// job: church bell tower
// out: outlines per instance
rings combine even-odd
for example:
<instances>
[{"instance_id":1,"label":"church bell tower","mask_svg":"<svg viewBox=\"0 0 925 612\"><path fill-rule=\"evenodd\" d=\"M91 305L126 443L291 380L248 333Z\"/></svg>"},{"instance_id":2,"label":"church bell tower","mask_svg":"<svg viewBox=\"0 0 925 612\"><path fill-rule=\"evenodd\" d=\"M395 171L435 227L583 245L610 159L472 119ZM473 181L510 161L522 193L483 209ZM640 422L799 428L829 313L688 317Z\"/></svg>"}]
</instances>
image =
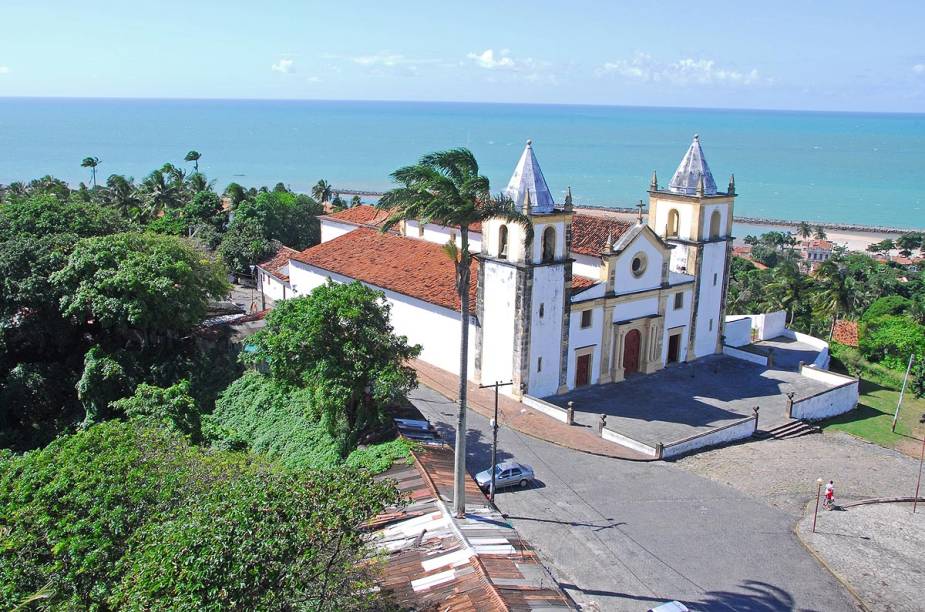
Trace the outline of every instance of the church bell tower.
<instances>
[{"instance_id":1,"label":"church bell tower","mask_svg":"<svg viewBox=\"0 0 925 612\"><path fill-rule=\"evenodd\" d=\"M649 209L648 226L673 247L670 264L672 271L694 276L693 306L688 349L688 360L722 351L722 338L724 329L725 303L732 249L732 229L734 201L736 196L734 176L730 177L726 193L718 191L700 143L699 136L695 135L689 148L666 188L661 188L654 172L649 186Z\"/></svg>"},{"instance_id":2,"label":"church bell tower","mask_svg":"<svg viewBox=\"0 0 925 612\"><path fill-rule=\"evenodd\" d=\"M481 384L512 381L511 393L518 397L524 394L541 397L565 390L569 308L568 287L571 281L570 251L572 210L569 197L565 206L557 208L533 151L532 143L529 139L505 191L515 207L529 218L533 229L533 238L529 241L526 227L497 218L489 219L482 224L482 251L480 255L477 306L479 326L476 336L476 369Z\"/></svg>"}]
</instances>

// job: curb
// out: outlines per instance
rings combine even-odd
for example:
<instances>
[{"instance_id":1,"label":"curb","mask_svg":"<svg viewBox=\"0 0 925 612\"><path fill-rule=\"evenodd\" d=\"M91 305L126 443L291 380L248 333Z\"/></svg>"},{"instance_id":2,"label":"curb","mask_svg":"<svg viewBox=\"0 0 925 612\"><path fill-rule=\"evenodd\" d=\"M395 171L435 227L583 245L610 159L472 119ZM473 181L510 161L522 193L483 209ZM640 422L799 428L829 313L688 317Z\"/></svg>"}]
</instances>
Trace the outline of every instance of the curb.
<instances>
[{"instance_id":1,"label":"curb","mask_svg":"<svg viewBox=\"0 0 925 612\"><path fill-rule=\"evenodd\" d=\"M516 427L512 425L508 425L511 429L528 437L555 445L563 448L595 456L621 461L627 461L641 463L655 462L659 460L654 458L641 458L619 457L582 448L566 445L554 440L548 439ZM451 397L443 390L442 386L429 380L425 382L419 378L419 384L427 387L445 398L452 403L458 403L458 400ZM467 407L485 418L493 418L493 410L489 410L477 403L470 401L467 402Z\"/></svg>"},{"instance_id":2,"label":"curb","mask_svg":"<svg viewBox=\"0 0 925 612\"><path fill-rule=\"evenodd\" d=\"M861 610L865 612L873 612L871 608L867 605L856 590L846 579L833 569L825 559L802 537L799 531L799 523L808 516L804 508L804 515L797 521L793 525L791 530L807 552L841 584L852 597Z\"/></svg>"}]
</instances>

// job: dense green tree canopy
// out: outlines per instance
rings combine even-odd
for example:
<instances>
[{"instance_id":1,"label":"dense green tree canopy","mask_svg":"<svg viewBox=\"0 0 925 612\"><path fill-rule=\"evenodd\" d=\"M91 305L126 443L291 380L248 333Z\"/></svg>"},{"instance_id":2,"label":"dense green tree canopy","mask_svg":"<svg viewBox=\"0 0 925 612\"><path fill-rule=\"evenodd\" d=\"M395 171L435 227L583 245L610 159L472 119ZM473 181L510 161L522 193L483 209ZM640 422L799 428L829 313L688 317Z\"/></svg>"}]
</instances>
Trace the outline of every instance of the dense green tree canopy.
<instances>
[{"instance_id":1,"label":"dense green tree canopy","mask_svg":"<svg viewBox=\"0 0 925 612\"><path fill-rule=\"evenodd\" d=\"M359 283L339 284L329 282L316 288L307 296L280 302L267 316L266 327L249 339L252 351L241 354L251 363L266 363L273 377L293 386L306 387L314 390L314 402L330 429L360 432L380 418L380 408L405 393L416 384L415 372L406 362L420 353L420 346L408 346L406 337L395 335L389 317L390 307L382 298L382 294Z\"/></svg>"},{"instance_id":2,"label":"dense green tree canopy","mask_svg":"<svg viewBox=\"0 0 925 612\"><path fill-rule=\"evenodd\" d=\"M61 288L64 294L61 301L63 313L88 324L126 331L132 329L158 333L180 332L188 330L202 320L210 298L221 298L227 293L228 287L223 266L188 242L175 237L130 232L82 240L70 255L67 265L52 277L52 282Z\"/></svg>"},{"instance_id":3,"label":"dense green tree canopy","mask_svg":"<svg viewBox=\"0 0 925 612\"><path fill-rule=\"evenodd\" d=\"M328 609L359 609L371 604L369 567L361 527L364 522L398 500L395 489L352 471L290 472L254 455L232 452L204 452L190 445L185 438L164 428L111 421L54 441L48 447L22 456L0 458L0 608L9 609L39 592L43 605L58 609L180 609L185 610L264 609L310 610L319 608L322 601Z\"/></svg>"}]
</instances>

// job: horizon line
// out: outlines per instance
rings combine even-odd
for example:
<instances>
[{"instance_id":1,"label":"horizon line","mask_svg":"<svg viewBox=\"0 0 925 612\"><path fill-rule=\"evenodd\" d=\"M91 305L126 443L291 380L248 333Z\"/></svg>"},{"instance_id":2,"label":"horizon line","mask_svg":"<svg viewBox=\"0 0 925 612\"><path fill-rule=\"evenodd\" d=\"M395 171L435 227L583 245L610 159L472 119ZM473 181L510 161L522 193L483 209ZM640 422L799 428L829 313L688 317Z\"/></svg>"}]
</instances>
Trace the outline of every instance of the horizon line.
<instances>
[{"instance_id":1,"label":"horizon line","mask_svg":"<svg viewBox=\"0 0 925 612\"><path fill-rule=\"evenodd\" d=\"M161 97L125 96L66 96L0 95L0 100L61 100L84 101L156 101L197 102L277 102L358 103L475 105L598 108L609 108L663 110L735 111L798 113L865 115L884 115L925 116L925 111L840 110L738 107L624 104L533 102L466 101L462 100L369 99L323 98L205 97L190 97L168 96Z\"/></svg>"}]
</instances>

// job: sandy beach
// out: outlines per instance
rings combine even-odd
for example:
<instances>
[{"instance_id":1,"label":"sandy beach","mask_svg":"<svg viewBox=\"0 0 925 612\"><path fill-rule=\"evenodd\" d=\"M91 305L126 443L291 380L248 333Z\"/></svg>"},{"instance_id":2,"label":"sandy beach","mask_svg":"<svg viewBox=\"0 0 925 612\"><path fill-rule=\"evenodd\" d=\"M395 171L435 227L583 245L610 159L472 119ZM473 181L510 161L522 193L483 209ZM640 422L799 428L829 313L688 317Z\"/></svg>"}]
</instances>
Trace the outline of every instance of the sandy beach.
<instances>
[{"instance_id":1,"label":"sandy beach","mask_svg":"<svg viewBox=\"0 0 925 612\"><path fill-rule=\"evenodd\" d=\"M901 235L902 231L865 231L858 229L848 230L828 227L823 223L828 240L837 245L844 246L850 250L865 251L868 245L876 243L888 238L895 238ZM768 222L757 223L746 221L734 220L735 245L744 244L743 239L748 235L759 235L769 231L796 232L796 227L789 223L783 222L779 224ZM638 213L632 212L618 211L595 207L575 207L584 214L597 215L633 222L638 219ZM815 228L816 223L810 225Z\"/></svg>"}]
</instances>

